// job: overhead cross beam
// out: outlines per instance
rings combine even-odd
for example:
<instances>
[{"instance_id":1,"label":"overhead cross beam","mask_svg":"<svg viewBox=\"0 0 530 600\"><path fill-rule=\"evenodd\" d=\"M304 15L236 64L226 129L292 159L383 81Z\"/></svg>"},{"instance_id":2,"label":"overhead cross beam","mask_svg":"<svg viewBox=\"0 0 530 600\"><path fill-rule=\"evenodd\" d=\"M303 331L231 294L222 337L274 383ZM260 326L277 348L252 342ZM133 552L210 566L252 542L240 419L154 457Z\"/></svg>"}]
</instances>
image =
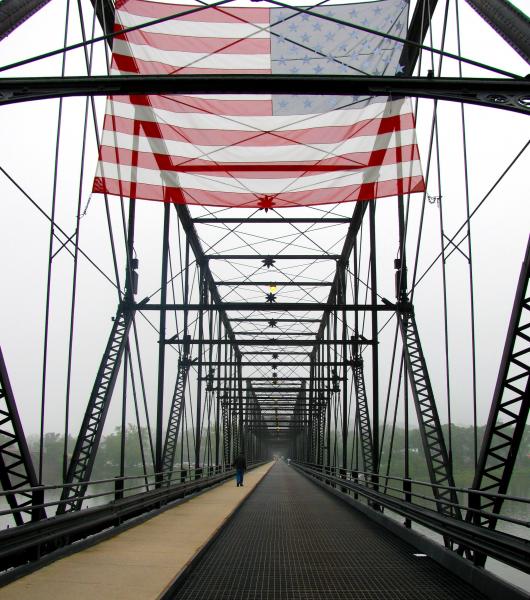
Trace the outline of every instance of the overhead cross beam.
<instances>
[{"instance_id":1,"label":"overhead cross beam","mask_svg":"<svg viewBox=\"0 0 530 600\"><path fill-rule=\"evenodd\" d=\"M364 95L375 96L406 96L428 98L494 107L529 114L530 81L523 79L464 78L430 77L387 77L338 75L249 75L245 74L223 75L163 75L42 77L0 78L0 105L34 100L77 96L137 95L162 94L290 94L313 95L354 96Z\"/></svg>"},{"instance_id":2,"label":"overhead cross beam","mask_svg":"<svg viewBox=\"0 0 530 600\"><path fill-rule=\"evenodd\" d=\"M220 301L214 304L195 304L177 303L173 304L140 303L135 305L138 310L143 311L155 311L166 310L173 311L178 310L201 311L249 311L253 312L257 311L296 312L327 312L335 310L342 311L373 311L392 312L396 310L396 305L392 303L384 304L347 304L295 302L288 303L244 302L224 302Z\"/></svg>"}]
</instances>

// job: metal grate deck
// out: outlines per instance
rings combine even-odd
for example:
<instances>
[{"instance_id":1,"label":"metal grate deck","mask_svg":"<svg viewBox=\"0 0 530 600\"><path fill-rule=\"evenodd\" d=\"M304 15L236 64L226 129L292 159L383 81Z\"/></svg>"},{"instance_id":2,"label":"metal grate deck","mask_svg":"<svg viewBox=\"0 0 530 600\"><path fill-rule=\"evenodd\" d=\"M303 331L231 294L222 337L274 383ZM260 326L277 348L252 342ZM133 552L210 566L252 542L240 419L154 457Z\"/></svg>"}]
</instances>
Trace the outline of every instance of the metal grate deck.
<instances>
[{"instance_id":1,"label":"metal grate deck","mask_svg":"<svg viewBox=\"0 0 530 600\"><path fill-rule=\"evenodd\" d=\"M329 494L283 463L277 463L202 558L176 595L174 599L229 600L387 600L477 600L485 598L428 558L415 557L413 548Z\"/></svg>"}]
</instances>

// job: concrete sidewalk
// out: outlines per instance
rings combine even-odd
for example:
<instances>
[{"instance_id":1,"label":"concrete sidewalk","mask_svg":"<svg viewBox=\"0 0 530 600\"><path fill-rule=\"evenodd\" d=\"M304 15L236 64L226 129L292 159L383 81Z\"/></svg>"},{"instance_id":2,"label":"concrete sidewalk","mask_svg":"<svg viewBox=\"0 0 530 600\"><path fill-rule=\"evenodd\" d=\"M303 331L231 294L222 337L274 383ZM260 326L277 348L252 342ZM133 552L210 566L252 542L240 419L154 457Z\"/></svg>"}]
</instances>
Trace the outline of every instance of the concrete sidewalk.
<instances>
[{"instance_id":1,"label":"concrete sidewalk","mask_svg":"<svg viewBox=\"0 0 530 600\"><path fill-rule=\"evenodd\" d=\"M236 487L234 479L222 484L115 536L96 545L59 560L0 589L0 599L5 600L37 599L42 600L149 600L158 598L220 528L272 467L271 463L245 473L245 487Z\"/></svg>"}]
</instances>

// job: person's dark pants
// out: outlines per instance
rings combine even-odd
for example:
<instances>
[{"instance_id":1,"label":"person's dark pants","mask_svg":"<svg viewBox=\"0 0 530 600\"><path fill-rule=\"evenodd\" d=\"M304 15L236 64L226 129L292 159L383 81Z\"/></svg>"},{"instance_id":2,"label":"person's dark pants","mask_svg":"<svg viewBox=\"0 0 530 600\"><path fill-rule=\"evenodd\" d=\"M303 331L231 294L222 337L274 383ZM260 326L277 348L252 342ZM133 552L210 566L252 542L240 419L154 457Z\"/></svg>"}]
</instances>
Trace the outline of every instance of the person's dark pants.
<instances>
[{"instance_id":1,"label":"person's dark pants","mask_svg":"<svg viewBox=\"0 0 530 600\"><path fill-rule=\"evenodd\" d=\"M241 468L237 468L236 471L236 482L237 486L242 486L243 484L243 478L244 470Z\"/></svg>"}]
</instances>

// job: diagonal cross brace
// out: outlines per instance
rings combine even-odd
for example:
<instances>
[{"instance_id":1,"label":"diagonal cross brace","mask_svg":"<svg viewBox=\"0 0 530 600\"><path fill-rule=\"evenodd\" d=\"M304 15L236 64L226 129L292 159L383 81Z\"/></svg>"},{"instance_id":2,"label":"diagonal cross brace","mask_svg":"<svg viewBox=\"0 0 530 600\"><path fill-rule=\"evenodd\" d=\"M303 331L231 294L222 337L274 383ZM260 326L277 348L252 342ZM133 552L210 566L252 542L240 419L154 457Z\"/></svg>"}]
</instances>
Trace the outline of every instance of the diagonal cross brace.
<instances>
[{"instance_id":1,"label":"diagonal cross brace","mask_svg":"<svg viewBox=\"0 0 530 600\"><path fill-rule=\"evenodd\" d=\"M362 452L364 468L364 471L368 473L374 473L373 448L373 444L369 410L364 378L363 359L358 355L352 359L352 370L357 402L357 412Z\"/></svg>"},{"instance_id":2,"label":"diagonal cross brace","mask_svg":"<svg viewBox=\"0 0 530 600\"><path fill-rule=\"evenodd\" d=\"M489 417L480 453L473 485L473 490L503 495L507 493L509 484L528 417L530 406L530 238L529 240L516 291L513 308ZM477 500L478 506L473 508L500 514L504 498L479 496ZM483 517L472 511L467 511L466 520L486 525L491 529L496 528L497 517Z\"/></svg>"},{"instance_id":3,"label":"diagonal cross brace","mask_svg":"<svg viewBox=\"0 0 530 600\"><path fill-rule=\"evenodd\" d=\"M80 510L94 463L110 402L124 352L128 339L128 334L134 318L134 311L124 310L119 307L90 397L70 463L65 484L75 484L64 488L57 514Z\"/></svg>"},{"instance_id":4,"label":"diagonal cross brace","mask_svg":"<svg viewBox=\"0 0 530 600\"><path fill-rule=\"evenodd\" d=\"M456 507L458 500L454 487L455 486L432 387L421 345L412 306L408 303L401 306L402 310L398 313L398 317L405 355L405 361L409 376L426 460L438 512L444 515L455 517L461 519L460 509Z\"/></svg>"},{"instance_id":5,"label":"diagonal cross brace","mask_svg":"<svg viewBox=\"0 0 530 600\"><path fill-rule=\"evenodd\" d=\"M183 410L185 403L185 394L191 362L188 355L184 355L179 361L177 371L176 381L170 410L162 459L162 477L169 483L171 479L178 437Z\"/></svg>"},{"instance_id":6,"label":"diagonal cross brace","mask_svg":"<svg viewBox=\"0 0 530 600\"><path fill-rule=\"evenodd\" d=\"M32 460L18 412L2 352L0 348L0 484L4 490L24 490L37 486L38 482ZM40 508L36 513L32 510L33 496L31 491L15 491L6 495L8 503L12 510L25 509L21 511L13 512L13 516L17 525L21 525L29 521L46 517L45 510Z\"/></svg>"}]
</instances>

